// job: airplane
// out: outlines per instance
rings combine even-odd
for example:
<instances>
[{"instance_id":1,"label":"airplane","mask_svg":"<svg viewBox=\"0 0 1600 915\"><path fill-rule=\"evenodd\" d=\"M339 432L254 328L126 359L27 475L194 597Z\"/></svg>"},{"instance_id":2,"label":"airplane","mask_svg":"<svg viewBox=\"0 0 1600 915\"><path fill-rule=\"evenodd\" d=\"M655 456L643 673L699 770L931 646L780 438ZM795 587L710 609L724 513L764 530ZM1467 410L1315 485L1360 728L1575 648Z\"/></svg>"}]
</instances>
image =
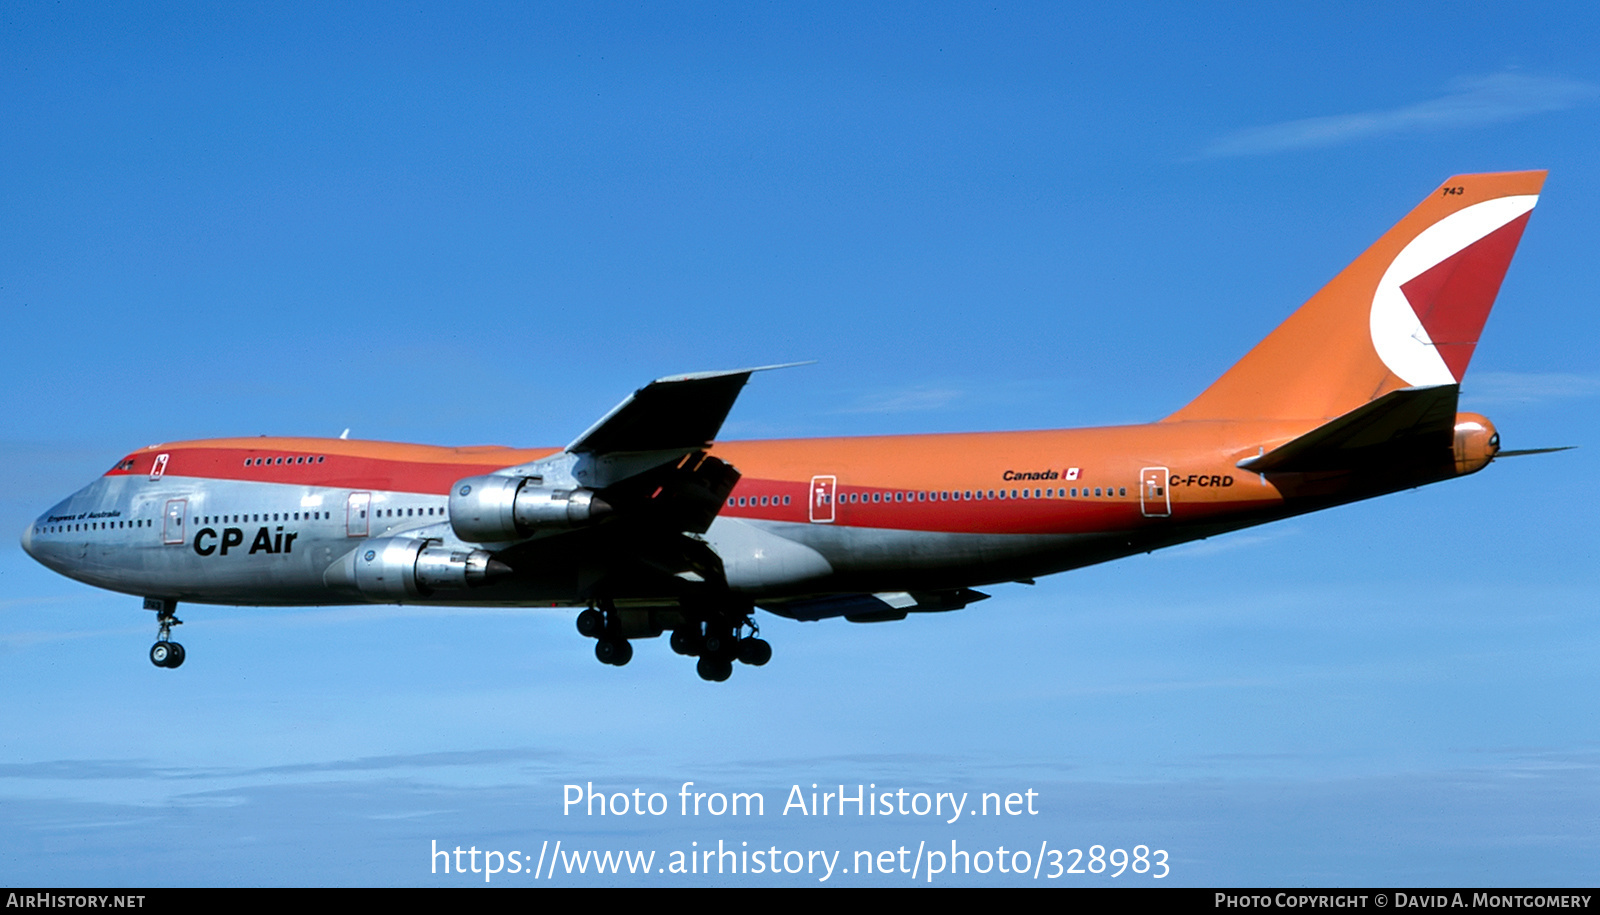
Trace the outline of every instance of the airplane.
<instances>
[{"instance_id":1,"label":"airplane","mask_svg":"<svg viewBox=\"0 0 1600 915\"><path fill-rule=\"evenodd\" d=\"M1046 431L724 442L716 438L743 385L762 367L671 376L641 387L563 448L446 447L320 438L237 438L157 444L133 451L96 480L40 515L21 536L24 549L47 568L91 585L141 597L159 626L149 659L158 667L179 668L186 652L171 636L178 604L292 606L374 603L568 608L604 664L627 665L636 640L669 633L672 650L696 658L700 678L726 681L735 663L763 666L773 654L754 616L757 608L790 620L876 622L959 609L989 597L977 587L1036 578L1476 472L1498 457L1552 450L1503 451L1493 422L1456 408L1461 381L1545 179L1544 171L1460 175L1447 180L1202 393L1165 419L1143 425Z\"/></svg>"}]
</instances>

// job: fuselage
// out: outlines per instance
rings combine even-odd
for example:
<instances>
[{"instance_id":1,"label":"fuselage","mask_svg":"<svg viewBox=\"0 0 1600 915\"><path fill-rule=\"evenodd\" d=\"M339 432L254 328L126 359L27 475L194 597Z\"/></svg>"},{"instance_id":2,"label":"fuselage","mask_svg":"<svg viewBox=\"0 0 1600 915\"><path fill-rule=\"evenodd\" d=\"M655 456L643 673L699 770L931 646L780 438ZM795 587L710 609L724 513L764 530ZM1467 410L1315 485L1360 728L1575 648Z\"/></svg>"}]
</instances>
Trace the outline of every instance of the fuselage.
<instances>
[{"instance_id":1,"label":"fuselage","mask_svg":"<svg viewBox=\"0 0 1600 915\"><path fill-rule=\"evenodd\" d=\"M1335 475L1263 475L1239 470L1237 461L1305 430L1305 422L1169 423L1074 430L716 443L709 451L742 474L703 539L722 558L729 587L754 599L851 591L917 591L1032 578L1398 488L1394 482ZM560 449L458 448L328 439L263 437L158 444L130 453L100 478L43 513L23 534L26 551L53 570L101 588L196 603L300 605L371 602L336 571L351 551L375 539L403 535L457 544L449 519L449 494L456 481L545 458ZM552 549L544 563L537 539L518 562L519 575L479 588L426 595L426 602L573 605L590 601L584 558L567 548ZM619 597L645 602L664 595L623 592Z\"/></svg>"}]
</instances>

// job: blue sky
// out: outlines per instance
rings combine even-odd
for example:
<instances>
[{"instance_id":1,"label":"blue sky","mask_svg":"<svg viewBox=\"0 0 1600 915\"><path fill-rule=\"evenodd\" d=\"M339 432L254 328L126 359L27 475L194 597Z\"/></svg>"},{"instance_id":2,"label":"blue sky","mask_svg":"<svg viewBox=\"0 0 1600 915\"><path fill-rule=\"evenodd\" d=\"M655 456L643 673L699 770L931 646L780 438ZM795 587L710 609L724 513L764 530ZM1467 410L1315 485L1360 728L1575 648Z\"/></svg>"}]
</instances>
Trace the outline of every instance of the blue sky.
<instances>
[{"instance_id":1,"label":"blue sky","mask_svg":"<svg viewBox=\"0 0 1600 915\"><path fill-rule=\"evenodd\" d=\"M1499 462L1478 476L1042 581L959 612L881 626L763 620L774 662L707 685L663 643L644 643L626 670L601 667L565 613L367 608L288 610L188 607L183 670L158 671L144 657L155 628L136 600L68 582L0 542L0 881L9 884L456 884L429 871L429 843L537 852L544 840L600 850L733 843L853 851L956 841L966 848L1162 847L1178 884L1595 884L1600 745L1594 461L1600 381L1595 310L1600 89L1592 6L1375 5L1333 8L1014 5L376 5L227 7L12 4L0 32L0 369L2 530L13 531L132 449L156 441L240 434L320 434L447 444L559 445L650 377L813 358L818 364L755 377L724 429L728 438L1062 427L1148 421L1177 409L1451 173L1536 168L1552 172L1467 378L1463 403L1494 418L1509 448L1578 444L1580 451ZM1038 790L1042 813L1014 821L814 820L775 814L793 784L969 792ZM590 781L609 790L761 790L774 808L760 821L562 817L562 785ZM905 877L839 875L830 882L893 885Z\"/></svg>"}]
</instances>

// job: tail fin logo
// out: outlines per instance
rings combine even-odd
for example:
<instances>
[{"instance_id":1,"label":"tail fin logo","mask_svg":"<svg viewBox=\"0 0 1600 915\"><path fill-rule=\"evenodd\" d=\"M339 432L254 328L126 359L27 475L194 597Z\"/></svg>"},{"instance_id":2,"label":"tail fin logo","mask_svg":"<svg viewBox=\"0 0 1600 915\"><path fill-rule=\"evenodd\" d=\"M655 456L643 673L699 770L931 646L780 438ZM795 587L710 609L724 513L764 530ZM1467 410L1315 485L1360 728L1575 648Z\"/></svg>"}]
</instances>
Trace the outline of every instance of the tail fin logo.
<instances>
[{"instance_id":1,"label":"tail fin logo","mask_svg":"<svg viewBox=\"0 0 1600 915\"><path fill-rule=\"evenodd\" d=\"M1538 195L1516 195L1491 199L1457 210L1422 231L1396 255L1377 286L1370 314L1370 333L1375 350L1386 366L1410 387L1460 383L1531 211L1538 199Z\"/></svg>"}]
</instances>

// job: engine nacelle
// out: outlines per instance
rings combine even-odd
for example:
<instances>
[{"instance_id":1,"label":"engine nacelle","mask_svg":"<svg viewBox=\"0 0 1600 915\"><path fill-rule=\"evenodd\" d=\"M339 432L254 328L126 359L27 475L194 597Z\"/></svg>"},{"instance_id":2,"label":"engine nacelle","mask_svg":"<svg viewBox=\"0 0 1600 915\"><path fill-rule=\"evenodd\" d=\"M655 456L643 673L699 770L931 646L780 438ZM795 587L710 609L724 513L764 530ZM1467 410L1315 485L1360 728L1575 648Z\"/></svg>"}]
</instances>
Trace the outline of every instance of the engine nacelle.
<instances>
[{"instance_id":1,"label":"engine nacelle","mask_svg":"<svg viewBox=\"0 0 1600 915\"><path fill-rule=\"evenodd\" d=\"M1500 439L1493 423L1481 415L1473 413L1457 413L1454 436L1454 457L1456 474L1463 475L1478 471L1492 461L1500 447Z\"/></svg>"},{"instance_id":2,"label":"engine nacelle","mask_svg":"<svg viewBox=\"0 0 1600 915\"><path fill-rule=\"evenodd\" d=\"M440 541L393 537L367 540L354 553L353 584L365 596L393 601L400 601L428 596L437 590L462 590L484 582L495 575L510 571L509 567L493 559L489 551L445 546Z\"/></svg>"},{"instance_id":3,"label":"engine nacelle","mask_svg":"<svg viewBox=\"0 0 1600 915\"><path fill-rule=\"evenodd\" d=\"M541 530L563 530L591 522L610 512L611 507L587 488L559 489L543 486L540 477L491 476L465 478L452 486L449 503L450 522L457 536L466 541L492 543L521 539Z\"/></svg>"}]
</instances>

